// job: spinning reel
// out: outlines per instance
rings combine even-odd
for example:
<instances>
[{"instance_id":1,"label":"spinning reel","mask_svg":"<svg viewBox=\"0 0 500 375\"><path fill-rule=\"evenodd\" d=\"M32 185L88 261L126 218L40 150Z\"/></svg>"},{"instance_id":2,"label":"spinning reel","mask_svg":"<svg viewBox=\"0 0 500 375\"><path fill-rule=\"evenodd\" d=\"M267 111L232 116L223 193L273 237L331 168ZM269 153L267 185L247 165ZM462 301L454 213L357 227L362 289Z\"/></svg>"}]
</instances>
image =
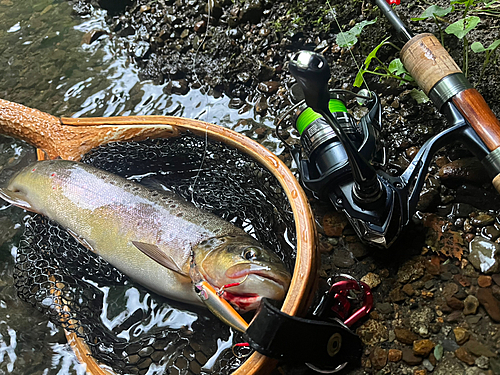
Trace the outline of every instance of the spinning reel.
<instances>
[{"instance_id":1,"label":"spinning reel","mask_svg":"<svg viewBox=\"0 0 500 375\"><path fill-rule=\"evenodd\" d=\"M301 51L290 60L290 70L302 90L305 99L290 110L277 122L276 133L289 149L298 167L303 185L321 199L330 201L337 210L344 212L360 238L368 243L383 247L389 247L408 223L415 211L432 157L437 150L454 141L461 141L481 160L494 178L500 171L497 160L488 148L453 102L453 90L461 92L471 87L461 73L445 77L445 85L436 92L434 87L427 93L452 125L426 142L414 158L409 167L399 176L390 176L380 168L384 161L384 152L380 146L378 137L381 126L381 105L375 93L364 90L357 94L344 90L327 90L331 72L326 59L320 54L309 51ZM294 124L300 135L300 146L291 146L280 136L283 120L291 114L295 109ZM370 111L357 123L347 111L345 104L345 96L353 96L363 100Z\"/></svg>"}]
</instances>

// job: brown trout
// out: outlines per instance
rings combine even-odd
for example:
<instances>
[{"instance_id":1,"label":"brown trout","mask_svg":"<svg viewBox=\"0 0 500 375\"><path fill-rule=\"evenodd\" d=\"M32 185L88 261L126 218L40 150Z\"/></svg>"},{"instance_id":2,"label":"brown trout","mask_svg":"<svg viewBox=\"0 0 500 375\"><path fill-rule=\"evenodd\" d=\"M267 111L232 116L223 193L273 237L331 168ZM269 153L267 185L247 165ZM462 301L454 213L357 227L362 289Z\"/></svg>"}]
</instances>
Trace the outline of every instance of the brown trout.
<instances>
[{"instance_id":1,"label":"brown trout","mask_svg":"<svg viewBox=\"0 0 500 375\"><path fill-rule=\"evenodd\" d=\"M279 300L283 299L290 282L290 275L281 260L272 252L264 248L243 230L212 214L201 210L172 193L151 190L139 184L82 163L63 160L39 161L27 167L14 176L6 189L0 189L0 197L17 206L43 215L63 226L80 242L124 273L144 286L171 299L189 303L200 304L200 299L195 293L189 276L190 262L194 261L204 279L217 290L229 284L240 284L225 290L224 297L240 311L245 312L256 308L263 297Z\"/></svg>"}]
</instances>

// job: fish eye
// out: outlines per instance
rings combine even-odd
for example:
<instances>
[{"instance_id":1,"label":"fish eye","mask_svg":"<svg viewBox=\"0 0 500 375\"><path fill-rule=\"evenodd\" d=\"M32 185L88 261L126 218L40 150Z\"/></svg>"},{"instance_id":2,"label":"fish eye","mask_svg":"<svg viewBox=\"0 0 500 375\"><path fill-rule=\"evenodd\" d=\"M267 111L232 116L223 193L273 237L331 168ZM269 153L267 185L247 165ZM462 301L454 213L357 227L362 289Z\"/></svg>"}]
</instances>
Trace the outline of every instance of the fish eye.
<instances>
[{"instance_id":1,"label":"fish eye","mask_svg":"<svg viewBox=\"0 0 500 375\"><path fill-rule=\"evenodd\" d=\"M257 249L252 247L248 247L250 248L246 248L243 253L243 257L247 260L252 261L252 260L256 260L259 253Z\"/></svg>"}]
</instances>

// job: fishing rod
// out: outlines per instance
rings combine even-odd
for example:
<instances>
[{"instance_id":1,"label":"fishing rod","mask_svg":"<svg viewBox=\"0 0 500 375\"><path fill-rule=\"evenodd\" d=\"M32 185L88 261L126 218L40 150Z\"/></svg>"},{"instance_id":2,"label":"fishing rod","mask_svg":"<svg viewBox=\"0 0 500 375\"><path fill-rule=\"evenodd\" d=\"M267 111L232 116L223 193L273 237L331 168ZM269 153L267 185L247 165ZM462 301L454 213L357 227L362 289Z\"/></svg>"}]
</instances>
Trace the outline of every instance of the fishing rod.
<instances>
[{"instance_id":1,"label":"fishing rod","mask_svg":"<svg viewBox=\"0 0 500 375\"><path fill-rule=\"evenodd\" d=\"M329 66L323 55L309 51L299 51L289 62L290 71L302 90L304 99L281 117L276 125L276 132L290 152L298 167L303 185L321 199L330 201L337 210L344 212L360 238L367 243L387 248L393 243L414 214L432 157L441 147L456 141L462 142L482 162L493 181L495 188L500 192L500 123L477 90L473 88L455 62L435 36L429 33L415 35L399 18L385 0L373 0L388 19L399 37L406 43L400 53L401 62L439 111L444 114L451 126L430 139L424 144L405 171L398 176L390 176L381 169L385 161L383 149L378 141L381 128L381 106L376 93L363 89L357 94L344 90L328 90L328 81L331 75ZM370 110L357 124L346 108L346 99L350 96L359 97ZM300 134L300 145L289 145L281 135L284 120L293 115L293 124Z\"/></svg>"}]
</instances>

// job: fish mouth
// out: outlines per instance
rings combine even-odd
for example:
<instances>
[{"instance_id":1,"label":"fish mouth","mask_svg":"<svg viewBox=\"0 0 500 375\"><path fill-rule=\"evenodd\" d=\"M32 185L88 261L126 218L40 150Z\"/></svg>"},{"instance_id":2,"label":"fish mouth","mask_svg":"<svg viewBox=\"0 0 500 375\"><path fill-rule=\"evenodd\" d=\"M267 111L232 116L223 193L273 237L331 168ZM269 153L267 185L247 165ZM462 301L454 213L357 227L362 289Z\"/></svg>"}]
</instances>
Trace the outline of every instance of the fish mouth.
<instances>
[{"instance_id":1,"label":"fish mouth","mask_svg":"<svg viewBox=\"0 0 500 375\"><path fill-rule=\"evenodd\" d=\"M244 266L238 265L231 267L225 273L227 277L234 280L241 279L240 282L243 284L247 278L253 275L257 277L273 283L278 285L285 291L287 290L290 282L290 275L286 272L279 270L272 270L270 267L266 266L251 264L249 265L245 264Z\"/></svg>"}]
</instances>

